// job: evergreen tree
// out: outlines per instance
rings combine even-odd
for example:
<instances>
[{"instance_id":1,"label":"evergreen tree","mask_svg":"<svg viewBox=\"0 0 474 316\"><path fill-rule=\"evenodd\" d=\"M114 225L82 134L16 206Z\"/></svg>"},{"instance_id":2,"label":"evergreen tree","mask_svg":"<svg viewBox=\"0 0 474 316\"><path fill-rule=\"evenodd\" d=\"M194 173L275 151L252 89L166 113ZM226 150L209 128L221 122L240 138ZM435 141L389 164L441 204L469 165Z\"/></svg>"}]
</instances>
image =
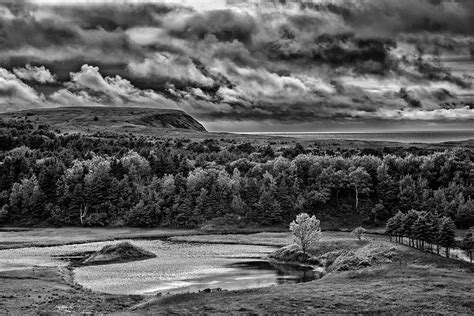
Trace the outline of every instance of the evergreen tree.
<instances>
[{"instance_id":1,"label":"evergreen tree","mask_svg":"<svg viewBox=\"0 0 474 316\"><path fill-rule=\"evenodd\" d=\"M160 213L159 207L157 204L153 204L146 201L140 200L126 215L125 219L125 223L130 226L145 227L157 227L160 223L159 219Z\"/></svg>"},{"instance_id":2,"label":"evergreen tree","mask_svg":"<svg viewBox=\"0 0 474 316\"><path fill-rule=\"evenodd\" d=\"M421 213L413 224L412 227L412 233L413 237L415 240L416 244L415 244L418 249L424 249L424 242L429 240L429 236L430 230L429 226L427 222L426 215L425 213Z\"/></svg>"},{"instance_id":3,"label":"evergreen tree","mask_svg":"<svg viewBox=\"0 0 474 316\"><path fill-rule=\"evenodd\" d=\"M387 217L388 213L388 212L382 203L378 203L372 208L371 213L372 222L376 223L376 224L384 222Z\"/></svg>"},{"instance_id":4,"label":"evergreen tree","mask_svg":"<svg viewBox=\"0 0 474 316\"><path fill-rule=\"evenodd\" d=\"M270 191L264 190L262 193L258 203L258 213L255 221L260 224L266 226L270 225L274 225L282 222L281 207L278 202L272 195Z\"/></svg>"},{"instance_id":5,"label":"evergreen tree","mask_svg":"<svg viewBox=\"0 0 474 316\"><path fill-rule=\"evenodd\" d=\"M278 184L276 188L276 198L281 208L283 217L284 220L287 221L296 216L296 214L294 204L291 197L289 188L286 183L281 182L283 183Z\"/></svg>"},{"instance_id":6,"label":"evergreen tree","mask_svg":"<svg viewBox=\"0 0 474 316\"><path fill-rule=\"evenodd\" d=\"M410 210L406 215L402 223L402 228L403 236L408 238L409 240L409 244L410 246L414 246L413 239L414 241L414 233L412 229L412 228L414 224L417 220L419 216L418 212L414 210Z\"/></svg>"},{"instance_id":7,"label":"evergreen tree","mask_svg":"<svg viewBox=\"0 0 474 316\"><path fill-rule=\"evenodd\" d=\"M376 191L377 195L383 202L384 207L389 210L394 210L397 206L397 192L398 188L396 183L393 179L388 172L388 166L384 163L377 168L377 182ZM385 220L385 218L381 218L381 220Z\"/></svg>"},{"instance_id":8,"label":"evergreen tree","mask_svg":"<svg viewBox=\"0 0 474 316\"><path fill-rule=\"evenodd\" d=\"M467 252L468 252L470 259L471 264L472 262L472 253L474 249L474 227L471 227L468 231L463 239L462 248Z\"/></svg>"},{"instance_id":9,"label":"evergreen tree","mask_svg":"<svg viewBox=\"0 0 474 316\"><path fill-rule=\"evenodd\" d=\"M470 199L460 205L459 204L455 218L455 222L457 227L462 228L468 228L474 225L474 201Z\"/></svg>"},{"instance_id":10,"label":"evergreen tree","mask_svg":"<svg viewBox=\"0 0 474 316\"><path fill-rule=\"evenodd\" d=\"M399 181L399 206L400 210L405 211L412 209L420 209L420 201L417 188L416 183L411 175L407 175Z\"/></svg>"},{"instance_id":11,"label":"evergreen tree","mask_svg":"<svg viewBox=\"0 0 474 316\"><path fill-rule=\"evenodd\" d=\"M241 216L244 214L245 206L240 196L240 194L236 194L232 197L231 208L233 214Z\"/></svg>"},{"instance_id":12,"label":"evergreen tree","mask_svg":"<svg viewBox=\"0 0 474 316\"><path fill-rule=\"evenodd\" d=\"M427 212L425 217L427 228L426 243L427 241L430 245L430 251L433 251L433 245L436 244L437 235L439 230L439 220L437 216Z\"/></svg>"},{"instance_id":13,"label":"evergreen tree","mask_svg":"<svg viewBox=\"0 0 474 316\"><path fill-rule=\"evenodd\" d=\"M57 203L56 198L56 185L59 179L63 173L65 169L64 164L57 159L48 159L41 165L38 177L38 183L41 190L44 194L47 201L53 203Z\"/></svg>"},{"instance_id":14,"label":"evergreen tree","mask_svg":"<svg viewBox=\"0 0 474 316\"><path fill-rule=\"evenodd\" d=\"M24 179L19 183L14 183L10 196L8 214L9 212L9 218L13 221L30 225L32 224L36 224L47 218L44 213L44 194L41 192L37 178L33 175L28 179Z\"/></svg>"},{"instance_id":15,"label":"evergreen tree","mask_svg":"<svg viewBox=\"0 0 474 316\"><path fill-rule=\"evenodd\" d=\"M403 230L402 226L405 216L402 212L399 211L398 213L388 220L385 233L390 236L390 240L392 240L392 236L395 236L397 239L397 241L400 241L400 237L403 236Z\"/></svg>"},{"instance_id":16,"label":"evergreen tree","mask_svg":"<svg viewBox=\"0 0 474 316\"><path fill-rule=\"evenodd\" d=\"M194 211L192 200L191 196L188 193L183 196L179 197L177 203L173 209L174 217L174 224L180 227L192 228L197 227L199 223Z\"/></svg>"},{"instance_id":17,"label":"evergreen tree","mask_svg":"<svg viewBox=\"0 0 474 316\"><path fill-rule=\"evenodd\" d=\"M450 249L455 243L455 230L456 228L454 223L451 218L447 217L444 217L441 222L437 240L440 245L445 248L445 253L447 258L449 258Z\"/></svg>"},{"instance_id":18,"label":"evergreen tree","mask_svg":"<svg viewBox=\"0 0 474 316\"><path fill-rule=\"evenodd\" d=\"M6 223L8 220L8 206L6 203L0 210L0 224Z\"/></svg>"}]
</instances>

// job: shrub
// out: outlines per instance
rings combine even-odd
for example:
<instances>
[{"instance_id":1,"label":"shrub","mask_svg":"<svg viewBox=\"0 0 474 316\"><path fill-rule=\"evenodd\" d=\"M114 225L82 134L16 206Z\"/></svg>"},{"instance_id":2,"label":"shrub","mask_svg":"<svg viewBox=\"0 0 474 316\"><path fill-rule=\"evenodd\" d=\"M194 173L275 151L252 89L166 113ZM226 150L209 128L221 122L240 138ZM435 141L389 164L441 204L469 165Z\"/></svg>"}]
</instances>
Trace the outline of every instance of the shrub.
<instances>
[{"instance_id":1,"label":"shrub","mask_svg":"<svg viewBox=\"0 0 474 316\"><path fill-rule=\"evenodd\" d=\"M358 240L362 240L363 237L366 231L367 230L362 227L358 227L354 229L351 234L356 237L357 237Z\"/></svg>"}]
</instances>

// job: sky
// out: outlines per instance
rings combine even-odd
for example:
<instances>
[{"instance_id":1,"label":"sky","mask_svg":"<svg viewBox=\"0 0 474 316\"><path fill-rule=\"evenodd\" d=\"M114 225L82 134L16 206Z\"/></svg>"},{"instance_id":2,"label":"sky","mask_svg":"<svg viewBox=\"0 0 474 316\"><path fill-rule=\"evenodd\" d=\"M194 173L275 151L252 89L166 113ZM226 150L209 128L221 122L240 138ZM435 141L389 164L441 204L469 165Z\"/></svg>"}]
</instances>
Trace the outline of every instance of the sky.
<instances>
[{"instance_id":1,"label":"sky","mask_svg":"<svg viewBox=\"0 0 474 316\"><path fill-rule=\"evenodd\" d=\"M198 119L208 130L236 132L343 132L417 130L474 129L474 0L306 0L164 0L160 1L128 0L13 0L0 0L0 112L59 106L132 106L181 109Z\"/></svg>"}]
</instances>

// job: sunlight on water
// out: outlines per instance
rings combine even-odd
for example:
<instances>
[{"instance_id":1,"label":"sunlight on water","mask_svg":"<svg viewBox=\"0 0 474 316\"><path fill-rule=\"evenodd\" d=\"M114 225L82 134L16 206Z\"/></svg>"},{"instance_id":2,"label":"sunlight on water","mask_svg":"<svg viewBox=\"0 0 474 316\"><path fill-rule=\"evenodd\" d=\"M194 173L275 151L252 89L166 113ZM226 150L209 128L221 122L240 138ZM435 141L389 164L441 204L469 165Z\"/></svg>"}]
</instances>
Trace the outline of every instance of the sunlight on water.
<instances>
[{"instance_id":1,"label":"sunlight on water","mask_svg":"<svg viewBox=\"0 0 474 316\"><path fill-rule=\"evenodd\" d=\"M156 258L140 261L115 264L79 267L74 270L75 281L87 288L97 291L118 294L155 294L159 292L171 293L192 292L203 290L209 288L218 288L230 290L270 286L282 283L292 283L309 281L317 277L317 273L311 269L271 263L261 259L276 248L263 246L216 244L184 243L153 240L129 240L132 244L157 254ZM35 266L64 266L69 263L56 257L84 252L96 251L107 245L120 242L101 242L53 247L35 247L0 251L0 271L26 269Z\"/></svg>"},{"instance_id":2,"label":"sunlight on water","mask_svg":"<svg viewBox=\"0 0 474 316\"><path fill-rule=\"evenodd\" d=\"M462 141L474 139L474 130L462 130L458 131L418 131L396 132L386 132L374 133L370 132L364 133L322 133L318 132L290 133L280 132L282 133L257 133L262 135L283 136L290 137L313 140L349 140L372 141L382 141L408 143L435 143L455 141Z\"/></svg>"},{"instance_id":3,"label":"sunlight on water","mask_svg":"<svg viewBox=\"0 0 474 316\"><path fill-rule=\"evenodd\" d=\"M75 270L75 276L77 281L84 286L93 290L111 293L150 294L163 291L178 292L202 290L211 287L222 287L231 288L242 281L235 278L242 275L242 269L228 266L239 261L248 261L250 257L256 260L274 250L274 248L259 246L182 243L173 243L157 241L134 241L134 244L157 254L157 258L128 263L107 265L82 267ZM261 276L244 276L252 280Z\"/></svg>"}]
</instances>

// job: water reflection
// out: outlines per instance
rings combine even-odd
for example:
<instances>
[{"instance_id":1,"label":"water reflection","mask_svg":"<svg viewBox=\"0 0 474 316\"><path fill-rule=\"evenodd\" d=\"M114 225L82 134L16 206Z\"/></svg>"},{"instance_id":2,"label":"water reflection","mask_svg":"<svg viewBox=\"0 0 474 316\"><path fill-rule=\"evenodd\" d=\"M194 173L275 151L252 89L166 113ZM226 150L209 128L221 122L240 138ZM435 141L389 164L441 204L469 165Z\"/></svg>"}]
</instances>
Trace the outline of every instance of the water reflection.
<instances>
[{"instance_id":1,"label":"water reflection","mask_svg":"<svg viewBox=\"0 0 474 316\"><path fill-rule=\"evenodd\" d=\"M296 283L308 281L318 278L319 274L308 267L282 265L265 260L268 254L275 250L274 247L247 245L210 244L190 243L175 243L164 241L134 240L133 244L148 251L154 252L158 257L146 260L105 265L79 267L75 269L75 281L85 287L96 291L117 294L139 294L176 293L195 292L212 289L233 290L256 288L276 285L284 283Z\"/></svg>"},{"instance_id":2,"label":"water reflection","mask_svg":"<svg viewBox=\"0 0 474 316\"><path fill-rule=\"evenodd\" d=\"M320 273L309 267L276 263L263 260L246 261L236 262L224 265L222 270L215 274L178 281L161 282L154 287L150 288L140 294L158 294L156 293L171 294L205 291L234 290L257 288L272 286L280 284L308 282L320 277Z\"/></svg>"},{"instance_id":3,"label":"water reflection","mask_svg":"<svg viewBox=\"0 0 474 316\"><path fill-rule=\"evenodd\" d=\"M321 272L312 268L308 266L295 265L291 264L285 264L269 261L249 261L247 262L243 262L235 263L228 265L229 267L236 268L244 270L258 270L262 273L270 273L274 274L275 280L277 284L294 283L308 282L321 277Z\"/></svg>"}]
</instances>

